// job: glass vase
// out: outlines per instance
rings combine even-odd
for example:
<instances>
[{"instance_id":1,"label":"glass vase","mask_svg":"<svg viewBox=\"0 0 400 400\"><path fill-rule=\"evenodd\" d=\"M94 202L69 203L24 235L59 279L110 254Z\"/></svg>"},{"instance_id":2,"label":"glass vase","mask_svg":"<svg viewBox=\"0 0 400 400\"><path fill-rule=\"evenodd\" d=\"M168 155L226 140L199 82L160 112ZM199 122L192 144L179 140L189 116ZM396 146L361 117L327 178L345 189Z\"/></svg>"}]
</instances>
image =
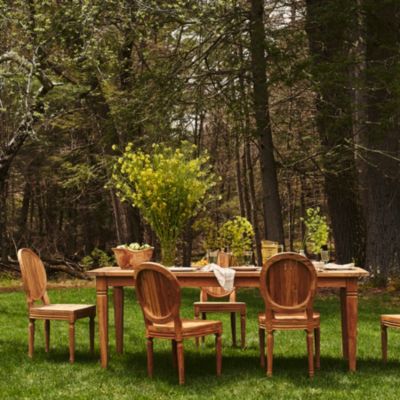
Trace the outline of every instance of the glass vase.
<instances>
[{"instance_id":1,"label":"glass vase","mask_svg":"<svg viewBox=\"0 0 400 400\"><path fill-rule=\"evenodd\" d=\"M176 243L167 241L165 242L161 242L161 263L166 267L170 267L175 265L176 251Z\"/></svg>"}]
</instances>

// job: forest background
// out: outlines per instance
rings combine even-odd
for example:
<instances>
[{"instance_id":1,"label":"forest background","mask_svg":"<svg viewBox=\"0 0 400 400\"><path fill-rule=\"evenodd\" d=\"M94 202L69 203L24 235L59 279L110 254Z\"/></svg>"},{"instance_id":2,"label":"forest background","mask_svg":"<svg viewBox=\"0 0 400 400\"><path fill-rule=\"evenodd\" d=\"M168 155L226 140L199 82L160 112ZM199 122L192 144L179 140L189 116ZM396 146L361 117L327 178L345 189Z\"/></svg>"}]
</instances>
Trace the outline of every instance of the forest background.
<instances>
[{"instance_id":1,"label":"forest background","mask_svg":"<svg viewBox=\"0 0 400 400\"><path fill-rule=\"evenodd\" d=\"M81 277L83 273L82 258L97 249L108 252L116 244L136 241L156 244L156 238L135 208L120 202L112 188L108 187L115 144L122 149L129 142L148 152L154 142L176 146L184 139L197 145L199 153L208 150L214 171L222 178L215 190L222 197L207 206L207 216L219 225L234 215L246 216L255 228L256 256L259 261L261 238L284 243L287 250L300 250L305 234L302 220L308 207L320 207L331 225L331 238L337 262L355 261L383 280L400 273L400 141L399 129L400 91L400 3L396 0L214 0L181 1L147 0L0 0L0 267L7 271L17 269L16 250L24 246L34 248L48 264ZM194 219L185 229L179 249L183 265L200 252L201 232L193 228Z\"/></svg>"}]
</instances>

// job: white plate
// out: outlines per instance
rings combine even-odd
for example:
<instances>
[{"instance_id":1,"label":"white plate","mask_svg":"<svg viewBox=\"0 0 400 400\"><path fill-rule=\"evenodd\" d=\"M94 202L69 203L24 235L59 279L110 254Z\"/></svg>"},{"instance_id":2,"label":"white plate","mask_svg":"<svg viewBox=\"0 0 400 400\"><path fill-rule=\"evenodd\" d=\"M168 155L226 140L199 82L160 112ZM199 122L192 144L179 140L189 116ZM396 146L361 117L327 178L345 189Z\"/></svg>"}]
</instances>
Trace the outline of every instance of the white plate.
<instances>
[{"instance_id":1,"label":"white plate","mask_svg":"<svg viewBox=\"0 0 400 400\"><path fill-rule=\"evenodd\" d=\"M312 263L316 269L324 269L325 265L325 263L320 261L312 261Z\"/></svg>"},{"instance_id":2,"label":"white plate","mask_svg":"<svg viewBox=\"0 0 400 400\"><path fill-rule=\"evenodd\" d=\"M196 271L197 269L198 268L190 267L172 267L168 269L173 272L185 272Z\"/></svg>"}]
</instances>

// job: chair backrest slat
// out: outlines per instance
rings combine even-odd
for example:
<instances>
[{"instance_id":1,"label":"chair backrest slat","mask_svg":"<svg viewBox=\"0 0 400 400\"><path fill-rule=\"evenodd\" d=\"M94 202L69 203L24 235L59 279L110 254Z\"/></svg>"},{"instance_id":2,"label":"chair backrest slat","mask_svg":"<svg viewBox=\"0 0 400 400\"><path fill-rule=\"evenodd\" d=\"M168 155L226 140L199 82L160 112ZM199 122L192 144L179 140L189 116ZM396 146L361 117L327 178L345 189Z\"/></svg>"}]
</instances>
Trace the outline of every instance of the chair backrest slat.
<instances>
[{"instance_id":1,"label":"chair backrest slat","mask_svg":"<svg viewBox=\"0 0 400 400\"><path fill-rule=\"evenodd\" d=\"M49 302L46 291L47 281L45 268L40 258L31 249L23 248L18 251L18 258L25 291L29 302L31 303L38 300L42 300L45 304Z\"/></svg>"},{"instance_id":2,"label":"chair backrest slat","mask_svg":"<svg viewBox=\"0 0 400 400\"><path fill-rule=\"evenodd\" d=\"M261 273L260 289L265 302L266 308L276 312L300 312L312 308L312 304L316 290L317 276L313 264L306 258L296 253L291 253L281 253L270 258L265 264Z\"/></svg>"},{"instance_id":3,"label":"chair backrest slat","mask_svg":"<svg viewBox=\"0 0 400 400\"><path fill-rule=\"evenodd\" d=\"M229 296L229 301L235 301L236 297L235 288L231 289L233 290L228 290L228 291L221 287L203 287L201 290L200 297L200 301L207 301L208 296L210 296L216 298L221 298Z\"/></svg>"},{"instance_id":4,"label":"chair backrest slat","mask_svg":"<svg viewBox=\"0 0 400 400\"><path fill-rule=\"evenodd\" d=\"M181 300L179 283L174 275L166 268L160 264L147 262L140 265L138 269L135 271L136 289L138 300L142 308L146 322L157 323L165 323L179 319L179 312Z\"/></svg>"},{"instance_id":5,"label":"chair backrest slat","mask_svg":"<svg viewBox=\"0 0 400 400\"><path fill-rule=\"evenodd\" d=\"M219 251L217 259L217 264L222 267L225 268L229 267L232 261L232 257L231 253L228 253L223 251Z\"/></svg>"}]
</instances>

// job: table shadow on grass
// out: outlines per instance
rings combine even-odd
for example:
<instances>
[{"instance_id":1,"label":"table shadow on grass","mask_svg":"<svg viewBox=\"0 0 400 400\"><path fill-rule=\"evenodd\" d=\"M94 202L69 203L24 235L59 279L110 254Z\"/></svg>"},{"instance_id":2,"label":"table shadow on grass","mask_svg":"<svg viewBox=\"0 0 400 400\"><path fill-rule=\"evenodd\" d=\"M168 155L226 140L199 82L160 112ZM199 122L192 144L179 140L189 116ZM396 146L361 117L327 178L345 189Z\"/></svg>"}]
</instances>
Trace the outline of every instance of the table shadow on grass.
<instances>
[{"instance_id":1,"label":"table shadow on grass","mask_svg":"<svg viewBox=\"0 0 400 400\"><path fill-rule=\"evenodd\" d=\"M274 360L274 374L272 378L279 381L284 380L305 388L309 386L335 389L338 384L342 385L344 377L350 383L356 383L361 378L365 379L365 375L372 375L378 371L378 376L384 374L398 374L400 367L400 362L390 362L385 366L377 359L360 360L359 365L361 372L355 373L348 372L346 361L340 358L326 357L321 357L321 370L316 370L314 380L308 379L308 366L306 357L288 357L276 356ZM185 368L186 382L201 385L206 381L208 389L219 386L223 382L227 384L234 384L247 379L258 381L262 379L268 379L265 374L265 369L261 368L258 357L242 353L232 356L223 356L222 376L218 379L215 374L215 357L213 353L203 354L199 352L185 352ZM114 367L118 369L122 366L123 374L130 376L135 376L147 379L147 360L145 352L134 352L126 355L115 361ZM154 380L177 385L178 373L172 366L172 356L170 352L160 351L154 354Z\"/></svg>"},{"instance_id":2,"label":"table shadow on grass","mask_svg":"<svg viewBox=\"0 0 400 400\"><path fill-rule=\"evenodd\" d=\"M212 354L206 354L202 355L198 353L189 351L185 353L185 376L187 381L205 380L212 385L213 379L216 378L216 357ZM165 351L159 351L154 353L154 369L153 376L156 380L165 381L173 384L178 382L178 371L172 367L172 353ZM146 353L140 351L125 355L120 361L123 365L123 369L127 375L138 374L143 377L147 378L147 360Z\"/></svg>"}]
</instances>

